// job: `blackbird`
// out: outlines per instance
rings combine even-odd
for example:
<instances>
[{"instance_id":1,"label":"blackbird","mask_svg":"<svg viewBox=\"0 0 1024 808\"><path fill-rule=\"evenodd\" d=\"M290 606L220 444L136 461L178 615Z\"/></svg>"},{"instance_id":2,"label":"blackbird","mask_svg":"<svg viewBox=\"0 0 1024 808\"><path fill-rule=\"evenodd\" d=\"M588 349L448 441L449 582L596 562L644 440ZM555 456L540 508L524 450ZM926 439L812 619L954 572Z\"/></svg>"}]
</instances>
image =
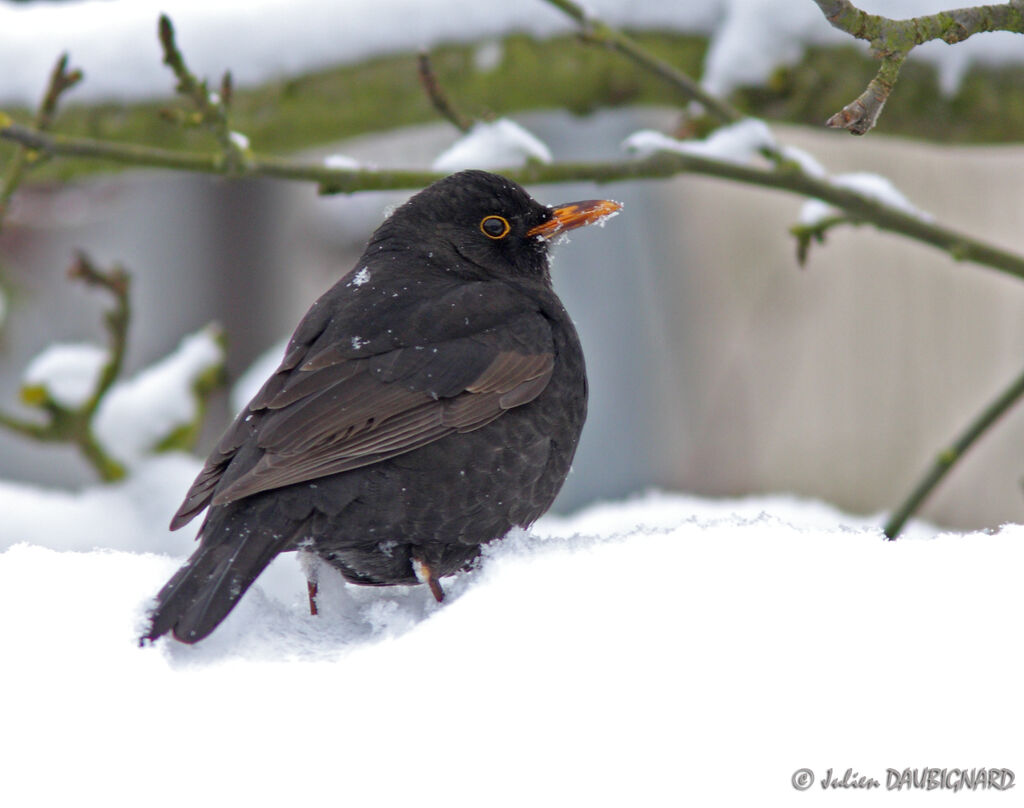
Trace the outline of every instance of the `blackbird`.
<instances>
[{"instance_id":1,"label":"blackbird","mask_svg":"<svg viewBox=\"0 0 1024 808\"><path fill-rule=\"evenodd\" d=\"M528 526L548 509L568 474L586 414L587 385L583 355L575 328L551 285L547 252L554 236L618 212L619 203L592 199L551 208L537 202L513 181L484 171L464 171L435 182L400 206L377 229L354 268L314 303L293 334L279 367L220 439L169 525L176 530L209 506L196 550L158 594L142 642L171 632L180 642L196 643L215 629L271 560L283 551L308 550L339 571L348 582L365 585L427 584L437 601L444 597L439 580L471 565L485 543L501 538L514 526ZM310 583L310 605L315 614L315 583Z\"/></svg>"}]
</instances>

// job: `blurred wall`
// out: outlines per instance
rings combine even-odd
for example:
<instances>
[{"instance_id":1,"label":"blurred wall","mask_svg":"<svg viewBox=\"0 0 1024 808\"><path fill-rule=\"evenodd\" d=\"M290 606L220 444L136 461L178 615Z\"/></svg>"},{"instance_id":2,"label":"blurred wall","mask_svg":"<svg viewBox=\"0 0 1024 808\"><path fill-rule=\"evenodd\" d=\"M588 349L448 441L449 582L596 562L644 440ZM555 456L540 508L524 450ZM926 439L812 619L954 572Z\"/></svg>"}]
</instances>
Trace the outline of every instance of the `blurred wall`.
<instances>
[{"instance_id":1,"label":"blurred wall","mask_svg":"<svg viewBox=\"0 0 1024 808\"><path fill-rule=\"evenodd\" d=\"M656 486L712 495L783 492L821 498L858 513L894 507L933 455L1024 365L1024 285L871 228L846 228L812 250L807 268L798 268L788 226L797 218L801 198L701 178L609 185L545 186L531 190L546 203L605 195L624 201L626 210L603 230L580 231L554 257L555 282L579 328L588 357L592 407L576 465L557 506L563 510ZM385 210L408 194L321 198L307 186L144 173L94 182L71 190L34 190L21 196L16 218L0 236L0 267L14 295L0 338L0 403L12 410L21 367L51 339L98 339L100 301L61 280L74 248L84 248L99 261L123 260L135 274L136 322L129 363L135 369L169 351L185 333L217 318L231 334L231 371L240 372L265 348L288 334L311 301L350 266ZM919 207L969 233L1024 252L1024 148L947 148L885 138L777 127L780 139L811 151L831 172L870 171L886 175ZM923 513L949 526L977 527L1024 520L1024 413L1013 411L949 477ZM630 110L577 119L558 112L521 119L562 158L618 160L620 140L639 127L671 128L675 116L667 110ZM425 165L455 137L450 127L439 125L344 143L336 150L381 165ZM38 448L0 433L0 476L69 485L89 478L88 470L65 450Z\"/></svg>"}]
</instances>

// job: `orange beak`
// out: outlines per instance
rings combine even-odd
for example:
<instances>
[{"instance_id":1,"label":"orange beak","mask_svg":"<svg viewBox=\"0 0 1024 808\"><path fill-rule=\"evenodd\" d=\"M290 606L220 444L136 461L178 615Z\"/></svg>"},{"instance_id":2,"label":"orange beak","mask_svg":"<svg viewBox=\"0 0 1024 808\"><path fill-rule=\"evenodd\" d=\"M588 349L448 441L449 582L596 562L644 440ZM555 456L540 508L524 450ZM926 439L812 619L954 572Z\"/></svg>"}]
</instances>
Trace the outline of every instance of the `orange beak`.
<instances>
[{"instance_id":1,"label":"orange beak","mask_svg":"<svg viewBox=\"0 0 1024 808\"><path fill-rule=\"evenodd\" d=\"M600 223L619 212L622 207L620 203L609 200L585 200L562 205L551 210L552 218L545 222L527 231L527 235L548 239L560 233L589 224Z\"/></svg>"}]
</instances>

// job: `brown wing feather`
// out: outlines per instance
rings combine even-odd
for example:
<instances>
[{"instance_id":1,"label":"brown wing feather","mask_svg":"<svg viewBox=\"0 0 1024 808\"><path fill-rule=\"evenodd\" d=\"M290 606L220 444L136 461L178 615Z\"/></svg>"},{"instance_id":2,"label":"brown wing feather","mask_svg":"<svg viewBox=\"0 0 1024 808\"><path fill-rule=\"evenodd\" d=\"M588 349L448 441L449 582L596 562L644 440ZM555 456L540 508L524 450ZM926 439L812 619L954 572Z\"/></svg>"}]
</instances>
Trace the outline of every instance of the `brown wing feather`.
<instances>
[{"instance_id":1,"label":"brown wing feather","mask_svg":"<svg viewBox=\"0 0 1024 808\"><path fill-rule=\"evenodd\" d=\"M461 393L448 399L435 399L429 394L378 381L365 373L357 377L347 376L341 394L329 389L270 414L257 439L264 453L251 469L214 494L212 504L222 504L260 492L365 466L413 450L457 431L465 432L480 428L513 407L530 402L545 388L553 370L552 354L526 355L501 351L480 376Z\"/></svg>"},{"instance_id":2,"label":"brown wing feather","mask_svg":"<svg viewBox=\"0 0 1024 808\"><path fill-rule=\"evenodd\" d=\"M477 430L509 409L526 404L540 394L550 378L554 364L549 327L544 318L528 311L494 328L433 345L409 345L373 355L353 355L346 341L323 343L329 336L321 323L300 326L279 368L220 439L171 522L172 529L182 526L210 504L222 504L262 491L362 467L415 449L452 433Z\"/></svg>"}]
</instances>

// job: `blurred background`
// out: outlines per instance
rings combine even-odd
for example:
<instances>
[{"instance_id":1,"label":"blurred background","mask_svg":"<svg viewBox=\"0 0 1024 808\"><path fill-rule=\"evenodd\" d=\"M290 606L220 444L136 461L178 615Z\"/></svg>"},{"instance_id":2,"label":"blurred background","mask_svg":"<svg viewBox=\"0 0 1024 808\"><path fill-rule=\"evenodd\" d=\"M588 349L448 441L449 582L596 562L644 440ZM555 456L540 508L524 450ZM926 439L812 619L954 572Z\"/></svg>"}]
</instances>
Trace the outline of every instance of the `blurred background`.
<instances>
[{"instance_id":1,"label":"blurred background","mask_svg":"<svg viewBox=\"0 0 1024 808\"><path fill-rule=\"evenodd\" d=\"M581 231L555 252L555 285L577 323L587 356L591 388L590 415L574 468L555 508L562 511L655 488L722 497L776 492L823 499L853 513L874 513L895 507L932 458L1024 365L1024 289L1019 280L954 260L943 252L867 227L838 229L799 267L789 228L799 217L801 197L685 175L668 181L536 186L530 192L547 204L604 195L625 203L624 213L602 230ZM311 185L139 171L82 175L69 184L54 176L23 186L0 234L0 409L15 410L21 374L29 360L54 341L100 341L104 299L66 282L65 270L79 248L101 264L121 261L135 277L129 373L165 355L188 333L217 320L229 334L228 368L233 379L289 334L312 300L352 266L381 217L409 193L321 197ZM859 93L872 71L863 49L830 50L831 32L810 0L694 4L706 17L683 32L700 76L728 32L785 2L810 14L805 45L765 70L762 82L723 87L746 111L767 118L780 142L806 149L832 173L865 171L882 174L935 219L1008 250L1024 251L1024 151L1016 117L1020 83L1003 94L1013 63L967 66L953 88L941 86L951 68L923 61L910 64L877 130L862 139L824 130L819 122ZM551 102L509 110L457 92L465 84L518 79L514 64L500 70L479 55L484 46L508 55L513 47L488 29L483 46L466 33L475 61L438 60L439 75L470 113L509 114L548 145L556 160L622 160L622 139L641 128L676 131L681 110L624 83L588 100L583 110ZM944 526L975 529L1024 520L1024 409L1018 407L982 440L929 501L922 515ZM449 123L420 122L328 139L315 136L298 153L312 160L337 152L377 166L426 167L460 135ZM0 431L0 478L66 488L94 480L91 470L69 449L40 446ZM85 99L72 125L102 128L141 102ZM200 451L206 450L232 414L224 396L211 413ZM856 90L836 89L828 77L849 59L858 66ZM559 48L566 58L595 59L593 50L569 38ZM669 15L668 4L639 3L639 22ZM599 10L629 20L626 5L607 2ZM189 58L189 30L179 25L182 48ZM411 94L421 94L413 68L407 76ZM547 42L560 31L528 34ZM612 75L627 70L620 61L609 64ZM667 39L657 45L671 55L675 46ZM291 79L289 100L303 89ZM14 96L0 109L24 103ZM110 14L127 4L111 1Z\"/></svg>"}]
</instances>

